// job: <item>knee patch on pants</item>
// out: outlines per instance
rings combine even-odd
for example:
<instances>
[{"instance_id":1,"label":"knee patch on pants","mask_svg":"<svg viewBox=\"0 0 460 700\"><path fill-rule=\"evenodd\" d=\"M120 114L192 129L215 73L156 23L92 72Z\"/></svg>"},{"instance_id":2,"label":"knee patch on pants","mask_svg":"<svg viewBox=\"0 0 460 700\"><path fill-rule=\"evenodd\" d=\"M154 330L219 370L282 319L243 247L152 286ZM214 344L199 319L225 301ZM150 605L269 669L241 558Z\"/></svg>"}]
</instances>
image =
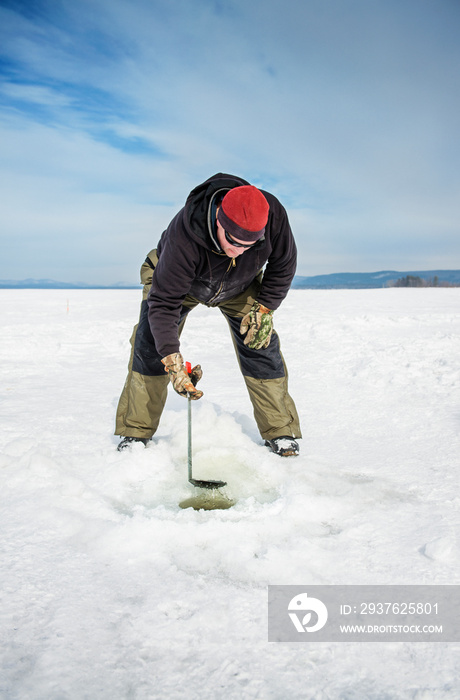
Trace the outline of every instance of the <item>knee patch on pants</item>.
<instances>
[{"instance_id":1,"label":"knee patch on pants","mask_svg":"<svg viewBox=\"0 0 460 700\"><path fill-rule=\"evenodd\" d=\"M277 379L285 377L285 369L283 359L281 354L278 336L274 330L272 336L269 347L258 350L253 350L244 344L244 337L240 333L240 329L241 319L228 316L223 312L229 324L232 334L233 340L238 357L243 376L258 379Z\"/></svg>"}]
</instances>

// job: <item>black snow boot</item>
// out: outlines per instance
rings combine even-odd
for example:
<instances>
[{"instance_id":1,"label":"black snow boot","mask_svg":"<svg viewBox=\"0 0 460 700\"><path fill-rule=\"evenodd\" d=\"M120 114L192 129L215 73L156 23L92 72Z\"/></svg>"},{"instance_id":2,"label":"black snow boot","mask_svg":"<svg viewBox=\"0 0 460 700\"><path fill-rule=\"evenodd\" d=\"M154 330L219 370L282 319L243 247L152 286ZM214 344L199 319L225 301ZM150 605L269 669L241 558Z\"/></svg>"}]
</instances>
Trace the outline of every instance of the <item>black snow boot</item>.
<instances>
[{"instance_id":1,"label":"black snow boot","mask_svg":"<svg viewBox=\"0 0 460 700\"><path fill-rule=\"evenodd\" d=\"M269 447L271 451L280 456L286 457L291 456L295 456L299 455L299 446L296 440L290 436L282 436L269 440L265 440L265 446Z\"/></svg>"},{"instance_id":2,"label":"black snow boot","mask_svg":"<svg viewBox=\"0 0 460 700\"><path fill-rule=\"evenodd\" d=\"M146 446L150 439L137 437L125 436L120 442L117 447L117 451L122 451L128 447L133 443L141 442Z\"/></svg>"}]
</instances>

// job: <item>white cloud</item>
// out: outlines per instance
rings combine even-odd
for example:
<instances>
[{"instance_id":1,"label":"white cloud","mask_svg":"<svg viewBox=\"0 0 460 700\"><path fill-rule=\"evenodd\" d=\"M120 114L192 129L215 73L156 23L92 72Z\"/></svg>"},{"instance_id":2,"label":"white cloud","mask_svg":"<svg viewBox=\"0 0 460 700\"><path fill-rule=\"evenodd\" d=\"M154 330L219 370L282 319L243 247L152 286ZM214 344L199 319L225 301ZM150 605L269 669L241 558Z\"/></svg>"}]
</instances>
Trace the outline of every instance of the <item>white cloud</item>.
<instances>
[{"instance_id":1,"label":"white cloud","mask_svg":"<svg viewBox=\"0 0 460 700\"><path fill-rule=\"evenodd\" d=\"M277 194L288 208L299 241L301 274L333 265L335 270L395 267L400 259L418 258L428 268L430 257L438 254L448 267L460 265L458 242L459 184L458 90L459 49L454 28L459 15L454 6L443 6L443 14L424 0L404 4L361 1L350 6L338 1L281 2L273 0L263 5L235 0L229 3L104 0L65 0L47 22L46 12L25 18L1 9L6 32L3 48L12 63L4 87L0 173L4 182L2 198L10 240L27 230L35 239L62 240L62 229L76 231L68 258L92 259L105 247L95 242L106 240L111 259L101 257L101 268L111 269L120 254L110 243L129 250L164 226L194 185L217 171L234 172ZM140 234L125 233L130 221L135 221ZM74 271L85 280L83 266Z\"/></svg>"}]
</instances>

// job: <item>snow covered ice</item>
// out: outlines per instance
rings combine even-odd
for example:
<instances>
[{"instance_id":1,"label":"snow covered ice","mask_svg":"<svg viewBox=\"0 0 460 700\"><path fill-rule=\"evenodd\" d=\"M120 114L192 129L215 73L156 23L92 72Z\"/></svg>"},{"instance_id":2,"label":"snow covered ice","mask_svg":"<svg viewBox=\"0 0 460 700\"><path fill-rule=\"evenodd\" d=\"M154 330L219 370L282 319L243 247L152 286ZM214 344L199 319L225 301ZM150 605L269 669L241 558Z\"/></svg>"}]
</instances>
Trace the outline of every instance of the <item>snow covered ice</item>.
<instances>
[{"instance_id":1,"label":"snow covered ice","mask_svg":"<svg viewBox=\"0 0 460 700\"><path fill-rule=\"evenodd\" d=\"M226 511L196 511L178 507L194 490L187 480L186 402L171 390L159 431L147 449L138 444L119 454L113 428L115 408L125 378L131 332L138 315L141 291L5 290L0 291L1 429L0 433L2 580L0 697L10 700L226 699L385 700L459 700L458 666L460 644L348 643L268 644L267 639L267 584L459 584L460 289L384 289L380 290L292 291L275 317L304 434L299 458L281 458L270 453L258 435L225 320L218 311L201 307L190 314L181 342L185 359L203 365L203 398L193 406L193 468L195 478L227 480L226 494L237 503Z\"/></svg>"}]
</instances>

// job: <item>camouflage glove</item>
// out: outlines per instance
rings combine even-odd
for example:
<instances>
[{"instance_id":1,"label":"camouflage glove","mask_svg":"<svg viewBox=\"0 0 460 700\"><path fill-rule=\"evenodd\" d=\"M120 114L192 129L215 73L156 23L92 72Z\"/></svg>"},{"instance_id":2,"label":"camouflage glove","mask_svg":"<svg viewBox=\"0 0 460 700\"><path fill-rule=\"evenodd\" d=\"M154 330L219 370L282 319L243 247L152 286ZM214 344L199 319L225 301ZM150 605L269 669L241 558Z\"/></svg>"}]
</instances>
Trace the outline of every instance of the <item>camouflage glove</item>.
<instances>
[{"instance_id":1,"label":"camouflage glove","mask_svg":"<svg viewBox=\"0 0 460 700\"><path fill-rule=\"evenodd\" d=\"M175 391L182 396L186 397L189 393L192 400L198 400L203 396L203 392L195 388L197 382L201 379L202 375L201 365L197 365L192 369L190 374L187 372L182 355L179 353L174 353L165 357L161 360L165 367L165 371L169 374L171 382Z\"/></svg>"},{"instance_id":2,"label":"camouflage glove","mask_svg":"<svg viewBox=\"0 0 460 700\"><path fill-rule=\"evenodd\" d=\"M273 311L262 305L258 302L254 302L249 312L243 317L240 328L241 335L247 334L244 342L250 349L259 350L263 348L267 348L270 342L273 330Z\"/></svg>"}]
</instances>

